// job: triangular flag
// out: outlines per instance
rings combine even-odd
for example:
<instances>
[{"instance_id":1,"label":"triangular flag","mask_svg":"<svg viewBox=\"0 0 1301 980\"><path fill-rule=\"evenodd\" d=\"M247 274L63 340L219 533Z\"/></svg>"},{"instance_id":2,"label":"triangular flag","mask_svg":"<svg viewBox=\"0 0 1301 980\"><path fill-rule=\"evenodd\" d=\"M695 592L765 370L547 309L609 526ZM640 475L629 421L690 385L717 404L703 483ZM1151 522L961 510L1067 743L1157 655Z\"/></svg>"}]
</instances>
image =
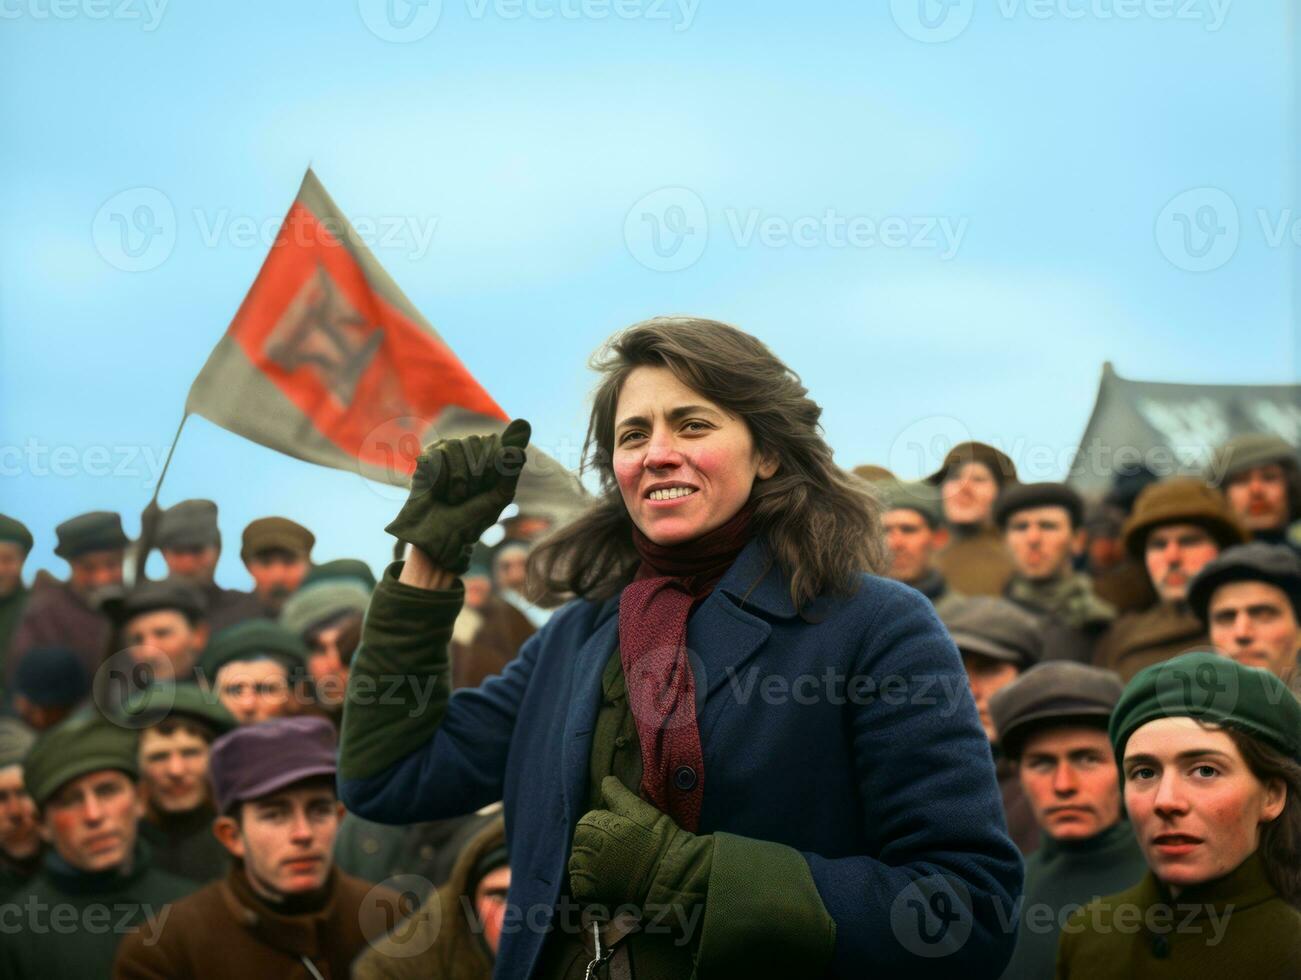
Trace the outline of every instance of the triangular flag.
<instances>
[{"instance_id":1,"label":"triangular flag","mask_svg":"<svg viewBox=\"0 0 1301 980\"><path fill-rule=\"evenodd\" d=\"M405 485L422 446L439 438L500 432L509 416L470 373L380 265L309 169L261 270L227 330L191 387L185 409L252 441L300 459L396 485ZM583 506L586 495L574 474L532 446L516 497L520 509L562 520Z\"/></svg>"}]
</instances>

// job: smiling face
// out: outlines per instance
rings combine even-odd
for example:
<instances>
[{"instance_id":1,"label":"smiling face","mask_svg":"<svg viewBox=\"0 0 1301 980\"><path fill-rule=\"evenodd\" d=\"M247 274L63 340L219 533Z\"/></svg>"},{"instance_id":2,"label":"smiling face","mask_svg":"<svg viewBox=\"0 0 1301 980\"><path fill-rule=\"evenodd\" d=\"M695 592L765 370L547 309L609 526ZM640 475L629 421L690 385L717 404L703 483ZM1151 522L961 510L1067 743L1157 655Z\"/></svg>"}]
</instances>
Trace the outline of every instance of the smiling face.
<instances>
[{"instance_id":1,"label":"smiling face","mask_svg":"<svg viewBox=\"0 0 1301 980\"><path fill-rule=\"evenodd\" d=\"M1209 532L1199 525L1182 523L1157 526L1148 533L1144 546L1147 571L1154 587L1163 601L1174 602L1185 599L1190 581L1202 567L1218 555L1220 548Z\"/></svg>"},{"instance_id":2,"label":"smiling face","mask_svg":"<svg viewBox=\"0 0 1301 980\"><path fill-rule=\"evenodd\" d=\"M775 462L759 456L746 423L685 385L667 368L641 366L630 372L618 397L615 418L613 469L627 512L640 531L657 545L672 545L690 541L725 524L746 504L756 479L767 479L777 471Z\"/></svg>"},{"instance_id":3,"label":"smiling face","mask_svg":"<svg viewBox=\"0 0 1301 980\"><path fill-rule=\"evenodd\" d=\"M225 815L214 822L214 833L232 855L243 860L249 883L258 893L273 900L316 890L324 884L332 867L334 842L344 811L327 779L306 780L263 798L242 803L238 819Z\"/></svg>"},{"instance_id":4,"label":"smiling face","mask_svg":"<svg viewBox=\"0 0 1301 980\"><path fill-rule=\"evenodd\" d=\"M1088 839L1115 824L1120 816L1120 791L1118 775L1107 733L1100 728L1077 725L1069 727L1052 727L1027 735L1020 759L1020 779L1036 820L1047 834L1057 840Z\"/></svg>"},{"instance_id":5,"label":"smiling face","mask_svg":"<svg viewBox=\"0 0 1301 980\"><path fill-rule=\"evenodd\" d=\"M1175 890L1224 876L1235 869L1258 848L1261 825L1280 816L1286 801L1286 788L1279 779L1264 785L1250 770L1233 740L1225 732L1206 728L1190 717L1159 718L1140 727L1127 741L1123 763L1125 805L1148 864L1157 878Z\"/></svg>"}]
</instances>

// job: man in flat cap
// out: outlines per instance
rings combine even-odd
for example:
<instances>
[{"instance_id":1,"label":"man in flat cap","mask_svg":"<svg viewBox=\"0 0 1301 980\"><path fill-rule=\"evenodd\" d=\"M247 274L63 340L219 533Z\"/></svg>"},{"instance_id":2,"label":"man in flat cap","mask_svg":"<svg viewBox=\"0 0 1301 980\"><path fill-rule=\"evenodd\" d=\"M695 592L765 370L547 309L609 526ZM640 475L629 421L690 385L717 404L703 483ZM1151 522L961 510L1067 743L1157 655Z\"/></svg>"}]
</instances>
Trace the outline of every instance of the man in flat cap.
<instances>
[{"instance_id":1,"label":"man in flat cap","mask_svg":"<svg viewBox=\"0 0 1301 980\"><path fill-rule=\"evenodd\" d=\"M1190 580L1225 547L1244 542L1246 535L1219 492L1193 477L1171 477L1151 485L1141 492L1124 530L1126 548L1135 558L1143 560L1160 601L1149 610L1121 616L1101 638L1094 651L1094 665L1115 671L1126 681L1143 668L1209 643L1204 626L1188 605L1187 596Z\"/></svg>"},{"instance_id":2,"label":"man in flat cap","mask_svg":"<svg viewBox=\"0 0 1301 980\"><path fill-rule=\"evenodd\" d=\"M221 536L218 527L218 508L213 501L202 499L184 500L165 510L160 517L156 541L166 563L170 577L187 583L199 590L204 600L208 626L214 631L265 614L261 603L250 593L223 588L215 583L215 571L221 550Z\"/></svg>"},{"instance_id":3,"label":"man in flat cap","mask_svg":"<svg viewBox=\"0 0 1301 980\"><path fill-rule=\"evenodd\" d=\"M880 479L872 485L881 503L882 523L891 563L885 575L919 590L939 609L956 597L936 565L936 556L948 540L948 533L942 523L939 492L928 483Z\"/></svg>"},{"instance_id":4,"label":"man in flat cap","mask_svg":"<svg viewBox=\"0 0 1301 980\"><path fill-rule=\"evenodd\" d=\"M157 685L129 705L129 714L139 726L140 783L146 807L140 833L152 848L155 867L203 885L224 875L227 867L226 852L211 831L216 814L209 776L210 747L216 738L234 729L237 723L211 692L203 690L193 682Z\"/></svg>"},{"instance_id":5,"label":"man in flat cap","mask_svg":"<svg viewBox=\"0 0 1301 980\"><path fill-rule=\"evenodd\" d=\"M999 735L989 708L992 697L1042 658L1042 634L1039 621L1031 614L1002 598L979 596L963 598L946 607L942 619L960 653L980 719L994 756L1009 834L1023 854L1031 853L1039 844L1039 830L1023 794L1015 765L1003 755L999 747Z\"/></svg>"},{"instance_id":6,"label":"man in flat cap","mask_svg":"<svg viewBox=\"0 0 1301 980\"><path fill-rule=\"evenodd\" d=\"M1001 492L995 507L995 519L1003 534L1016 570L1005 590L1005 597L1040 617L1043 625L1044 659L1090 663L1095 643L1115 618L1115 609L1095 596L1089 576L1075 571L1073 561L1084 549L1083 501L1073 490L1061 483L1012 484Z\"/></svg>"},{"instance_id":7,"label":"man in flat cap","mask_svg":"<svg viewBox=\"0 0 1301 980\"><path fill-rule=\"evenodd\" d=\"M952 448L937 471L927 481L940 489L944 516L952 536L937 558L937 566L951 588L964 595L1000 595L1015 569L992 518L993 506L1000 490L1017 481L1015 465L1006 454L984 443L966 441Z\"/></svg>"},{"instance_id":8,"label":"man in flat cap","mask_svg":"<svg viewBox=\"0 0 1301 980\"><path fill-rule=\"evenodd\" d=\"M341 980L349 976L352 962L371 939L377 939L392 926L398 895L341 873L333 866L333 844L343 809L335 794L336 744L333 726L320 718L284 718L238 729L218 739L212 747L211 772L220 815L213 829L232 859L227 875L173 906L165 929L155 929L160 941L149 945L144 931L123 942L113 973L116 980L293 977Z\"/></svg>"},{"instance_id":9,"label":"man in flat cap","mask_svg":"<svg viewBox=\"0 0 1301 980\"><path fill-rule=\"evenodd\" d=\"M264 617L273 618L278 616L286 600L299 588L309 569L311 551L315 543L314 535L306 528L284 517L266 517L251 522L243 532L241 557L254 582L254 596L262 603Z\"/></svg>"},{"instance_id":10,"label":"man in flat cap","mask_svg":"<svg viewBox=\"0 0 1301 980\"><path fill-rule=\"evenodd\" d=\"M26 883L39 869L43 856L43 843L37 823L35 806L23 783L23 762L36 737L33 730L15 718L0 718L0 902L12 891Z\"/></svg>"},{"instance_id":11,"label":"man in flat cap","mask_svg":"<svg viewBox=\"0 0 1301 980\"><path fill-rule=\"evenodd\" d=\"M356 644L349 645L346 638L360 636L360 626L370 598L370 591L355 577L324 579L304 585L286 602L279 619L280 625L300 638L306 646L306 665L317 704L334 719L341 716L347 685L348 669Z\"/></svg>"},{"instance_id":12,"label":"man in flat cap","mask_svg":"<svg viewBox=\"0 0 1301 980\"><path fill-rule=\"evenodd\" d=\"M222 704L242 726L294 713L296 695L304 679L307 649L301 637L270 620L254 619L229 627L213 637L200 661L197 673L201 684L215 690Z\"/></svg>"},{"instance_id":13,"label":"man in flat cap","mask_svg":"<svg viewBox=\"0 0 1301 980\"><path fill-rule=\"evenodd\" d=\"M1193 611L1206 626L1216 651L1244 665L1265 669L1277 676L1295 692L1301 689L1301 667L1297 664L1301 651L1301 560L1288 546L1254 542L1229 548L1201 569L1189 587L1189 602Z\"/></svg>"},{"instance_id":14,"label":"man in flat cap","mask_svg":"<svg viewBox=\"0 0 1301 980\"><path fill-rule=\"evenodd\" d=\"M194 668L207 643L209 631L202 595L192 586L177 580L140 583L124 595L105 600L101 607L116 626L115 649L129 651L133 663L146 665L153 680L180 680L193 679Z\"/></svg>"},{"instance_id":15,"label":"man in flat cap","mask_svg":"<svg viewBox=\"0 0 1301 980\"><path fill-rule=\"evenodd\" d=\"M1119 778L1107 732L1108 719L1123 689L1116 674L1075 662L1056 661L1037 665L992 697L990 706L1004 756L1016 765L1023 791L1041 831L1041 847L1027 858L1025 883L1015 952L1002 976L1010 980L1052 977L1061 925L1070 914L1095 897L1126 889L1144 876L1147 866L1121 805Z\"/></svg>"},{"instance_id":16,"label":"man in flat cap","mask_svg":"<svg viewBox=\"0 0 1301 980\"><path fill-rule=\"evenodd\" d=\"M28 590L22 579L23 566L33 544L32 535L23 523L14 518L0 514L0 664L6 661L11 640L28 597Z\"/></svg>"},{"instance_id":17,"label":"man in flat cap","mask_svg":"<svg viewBox=\"0 0 1301 980\"><path fill-rule=\"evenodd\" d=\"M43 573L38 575L11 642L6 665L6 679L11 681L18 658L34 647L62 647L73 650L81 659L89 675L93 675L104 657L109 637L110 625L108 619L98 608L98 601L109 588L122 585L124 551L129 542L122 528L120 516L112 512L93 512L77 516L57 526L55 554L67 561L71 569L68 582L60 582Z\"/></svg>"},{"instance_id":18,"label":"man in flat cap","mask_svg":"<svg viewBox=\"0 0 1301 980\"><path fill-rule=\"evenodd\" d=\"M108 977L116 948L126 933L152 915L159 927L167 921L167 905L193 890L194 884L152 867L148 845L139 839L138 827L143 808L137 789L138 764L136 732L110 723L93 711L86 711L41 734L25 759L24 785L38 809L42 833L49 845L42 868L28 884L12 892L0 906L7 932L0 946L0 976L33 980ZM146 941L157 940L157 932L140 936ZM17 922L22 927L11 933L8 927Z\"/></svg>"},{"instance_id":19,"label":"man in flat cap","mask_svg":"<svg viewBox=\"0 0 1301 980\"><path fill-rule=\"evenodd\" d=\"M1249 433L1234 437L1216 451L1206 473L1208 484L1223 491L1232 511L1254 540L1274 544L1291 544L1287 531L1291 523L1301 519L1301 473L1297 449L1279 436L1263 433Z\"/></svg>"}]
</instances>

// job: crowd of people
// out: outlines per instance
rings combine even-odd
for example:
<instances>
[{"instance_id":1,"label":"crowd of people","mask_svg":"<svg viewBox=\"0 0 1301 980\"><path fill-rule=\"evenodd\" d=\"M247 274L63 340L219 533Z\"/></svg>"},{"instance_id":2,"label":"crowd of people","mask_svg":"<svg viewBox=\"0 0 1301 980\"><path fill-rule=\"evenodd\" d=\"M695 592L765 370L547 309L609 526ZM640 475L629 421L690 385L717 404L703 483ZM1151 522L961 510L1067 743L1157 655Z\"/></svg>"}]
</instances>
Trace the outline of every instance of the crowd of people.
<instances>
[{"instance_id":1,"label":"crowd of people","mask_svg":"<svg viewBox=\"0 0 1301 980\"><path fill-rule=\"evenodd\" d=\"M525 512L501 521L526 449L526 424L473 444L440 444L420 459L428 478L391 525L396 559L378 579L361 560L313 561L314 534L285 516L253 520L239 538L251 591L222 588L214 578L223 543L216 503L187 499L163 511L155 538L167 578L126 582L133 547L116 512L85 512L53 529L68 578L22 574L34 536L16 516L0 515L0 977L236 978L539 977L837 976L1093 977L1301 976L1301 476L1296 448L1274 435L1243 435L1218 448L1203 476L1120 471L1104 499L1087 501L1064 483L1019 483L1013 460L989 444L956 445L932 476L907 482L874 465L840 471L815 433L818 412L797 379L753 338L711 321L661 319L629 329L608 350L592 420L603 494L587 515L564 527Z\"/></svg>"}]
</instances>

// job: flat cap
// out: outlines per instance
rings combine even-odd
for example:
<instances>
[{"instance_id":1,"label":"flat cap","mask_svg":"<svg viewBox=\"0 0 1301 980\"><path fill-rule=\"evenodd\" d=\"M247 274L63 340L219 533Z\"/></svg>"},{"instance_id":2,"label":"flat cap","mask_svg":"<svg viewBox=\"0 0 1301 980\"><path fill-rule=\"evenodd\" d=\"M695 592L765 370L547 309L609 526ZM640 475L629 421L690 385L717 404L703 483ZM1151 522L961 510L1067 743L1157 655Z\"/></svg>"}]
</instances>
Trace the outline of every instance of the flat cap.
<instances>
[{"instance_id":1,"label":"flat cap","mask_svg":"<svg viewBox=\"0 0 1301 980\"><path fill-rule=\"evenodd\" d=\"M214 501L203 499L190 499L181 501L162 512L155 540L159 548L202 548L219 545L221 540L217 520L219 511Z\"/></svg>"},{"instance_id":2,"label":"flat cap","mask_svg":"<svg viewBox=\"0 0 1301 980\"><path fill-rule=\"evenodd\" d=\"M20 521L15 518L0 513L0 542L10 542L18 544L25 554L29 553L33 545L33 538L28 528Z\"/></svg>"},{"instance_id":3,"label":"flat cap","mask_svg":"<svg viewBox=\"0 0 1301 980\"><path fill-rule=\"evenodd\" d=\"M1051 661L1033 666L1010 684L996 692L990 699L989 710L1004 753L1013 758L1019 756L1027 736L1037 729L1058 725L1089 724L1105 731L1112 711L1121 695L1124 686L1118 675L1110 671L1069 661Z\"/></svg>"},{"instance_id":4,"label":"flat cap","mask_svg":"<svg viewBox=\"0 0 1301 980\"><path fill-rule=\"evenodd\" d=\"M1186 523L1202 526L1224 548L1247 541L1247 534L1231 511L1223 495L1200 480L1192 477L1171 477L1150 485L1140 492L1123 530L1124 543L1129 554L1142 561L1148 532L1162 525Z\"/></svg>"},{"instance_id":5,"label":"flat cap","mask_svg":"<svg viewBox=\"0 0 1301 980\"><path fill-rule=\"evenodd\" d=\"M1257 581L1272 585L1286 593L1298 617L1301 621L1301 558L1288 546L1253 542L1228 548L1202 567L1189 584L1188 599L1191 608L1204 623L1208 620L1210 603L1216 588L1232 582Z\"/></svg>"},{"instance_id":6,"label":"flat cap","mask_svg":"<svg viewBox=\"0 0 1301 980\"><path fill-rule=\"evenodd\" d=\"M923 517L931 528L938 527L942 521L941 495L937 487L925 481L908 482L890 479L882 479L872 485L881 503L883 512L902 509L913 510Z\"/></svg>"},{"instance_id":7,"label":"flat cap","mask_svg":"<svg viewBox=\"0 0 1301 980\"><path fill-rule=\"evenodd\" d=\"M1298 450L1280 436L1270 433L1247 433L1232 438L1216 450L1206 471L1207 482L1214 486L1222 488L1228 479L1248 469L1277 462L1296 470L1298 463Z\"/></svg>"},{"instance_id":8,"label":"flat cap","mask_svg":"<svg viewBox=\"0 0 1301 980\"><path fill-rule=\"evenodd\" d=\"M16 666L12 683L13 693L23 697L38 707L65 707L75 705L90 693L90 679L80 657L73 651L64 647L32 647L23 656Z\"/></svg>"},{"instance_id":9,"label":"flat cap","mask_svg":"<svg viewBox=\"0 0 1301 980\"><path fill-rule=\"evenodd\" d=\"M1040 623L1035 617L1008 600L987 596L973 596L954 601L945 608L942 618L959 650L1015 664L1024 670L1042 658L1043 641Z\"/></svg>"},{"instance_id":10,"label":"flat cap","mask_svg":"<svg viewBox=\"0 0 1301 980\"><path fill-rule=\"evenodd\" d=\"M192 620L203 617L206 612L206 603L202 594L192 587L178 580L149 581L136 585L123 595L106 598L101 604L101 609L119 628L136 616L165 609L179 611Z\"/></svg>"},{"instance_id":11,"label":"flat cap","mask_svg":"<svg viewBox=\"0 0 1301 980\"><path fill-rule=\"evenodd\" d=\"M308 529L285 517L266 517L252 521L244 530L242 538L241 558L246 562L257 553L273 549L282 549L308 557L315 543L315 537Z\"/></svg>"},{"instance_id":12,"label":"flat cap","mask_svg":"<svg viewBox=\"0 0 1301 980\"><path fill-rule=\"evenodd\" d=\"M1005 453L985 443L971 441L957 444L949 451L938 470L927 478L927 482L937 485L945 481L952 472L971 462L983 463L991 472L1000 487L1017 480L1016 465Z\"/></svg>"},{"instance_id":13,"label":"flat cap","mask_svg":"<svg viewBox=\"0 0 1301 980\"><path fill-rule=\"evenodd\" d=\"M309 569L302 582L302 588L324 581L355 581L360 583L369 591L373 591L378 583L369 565L361 560L344 558L333 560L316 565Z\"/></svg>"},{"instance_id":14,"label":"flat cap","mask_svg":"<svg viewBox=\"0 0 1301 980\"><path fill-rule=\"evenodd\" d=\"M197 683L159 681L133 695L124 707L126 717L122 723L141 730L156 726L170 719L192 719L219 735L237 728L237 721L221 703L215 687L201 688Z\"/></svg>"},{"instance_id":15,"label":"flat cap","mask_svg":"<svg viewBox=\"0 0 1301 980\"><path fill-rule=\"evenodd\" d=\"M0 718L0 769L22 764L36 737L36 732L16 717Z\"/></svg>"},{"instance_id":16,"label":"flat cap","mask_svg":"<svg viewBox=\"0 0 1301 980\"><path fill-rule=\"evenodd\" d=\"M125 549L129 541L122 528L120 515L115 512L97 511L78 515L56 526L57 543L53 553L65 559L71 559L90 552Z\"/></svg>"},{"instance_id":17,"label":"flat cap","mask_svg":"<svg viewBox=\"0 0 1301 980\"><path fill-rule=\"evenodd\" d=\"M370 591L359 582L347 579L323 581L301 588L286 601L279 618L279 624L295 635L302 636L318 625L346 613L364 614L370 601Z\"/></svg>"},{"instance_id":18,"label":"flat cap","mask_svg":"<svg viewBox=\"0 0 1301 980\"><path fill-rule=\"evenodd\" d=\"M1117 760L1123 760L1125 747L1132 734L1150 721L1168 717L1192 717L1204 723L1229 726L1263 741L1301 763L1301 703L1274 674L1259 668L1245 667L1228 657L1197 650L1145 668L1129 681L1112 715L1109 732Z\"/></svg>"},{"instance_id":19,"label":"flat cap","mask_svg":"<svg viewBox=\"0 0 1301 980\"><path fill-rule=\"evenodd\" d=\"M213 743L210 755L210 771L219 811L224 814L240 803L265 797L305 779L322 776L334 777L337 769L337 742L334 727L322 717L303 716L276 719L238 728L219 738Z\"/></svg>"},{"instance_id":20,"label":"flat cap","mask_svg":"<svg viewBox=\"0 0 1301 980\"><path fill-rule=\"evenodd\" d=\"M213 636L201 657L198 666L208 680L212 682L220 668L233 661L263 657L271 657L281 661L291 670L306 663L307 649L301 637L269 619L249 619L221 630Z\"/></svg>"},{"instance_id":21,"label":"flat cap","mask_svg":"<svg viewBox=\"0 0 1301 980\"><path fill-rule=\"evenodd\" d=\"M1004 487L996 501L993 513L995 522L1001 530L1005 528L1012 515L1019 511L1033 508L1054 506L1066 509L1069 515L1072 528L1079 528L1083 524L1084 504L1079 494L1063 483L1042 482L1029 484L1017 483Z\"/></svg>"},{"instance_id":22,"label":"flat cap","mask_svg":"<svg viewBox=\"0 0 1301 980\"><path fill-rule=\"evenodd\" d=\"M40 734L24 761L24 780L28 793L38 806L42 806L63 786L74 779L103 770L117 770L125 773L134 780L138 777L138 736L135 731L109 722L95 711L78 713Z\"/></svg>"}]
</instances>

